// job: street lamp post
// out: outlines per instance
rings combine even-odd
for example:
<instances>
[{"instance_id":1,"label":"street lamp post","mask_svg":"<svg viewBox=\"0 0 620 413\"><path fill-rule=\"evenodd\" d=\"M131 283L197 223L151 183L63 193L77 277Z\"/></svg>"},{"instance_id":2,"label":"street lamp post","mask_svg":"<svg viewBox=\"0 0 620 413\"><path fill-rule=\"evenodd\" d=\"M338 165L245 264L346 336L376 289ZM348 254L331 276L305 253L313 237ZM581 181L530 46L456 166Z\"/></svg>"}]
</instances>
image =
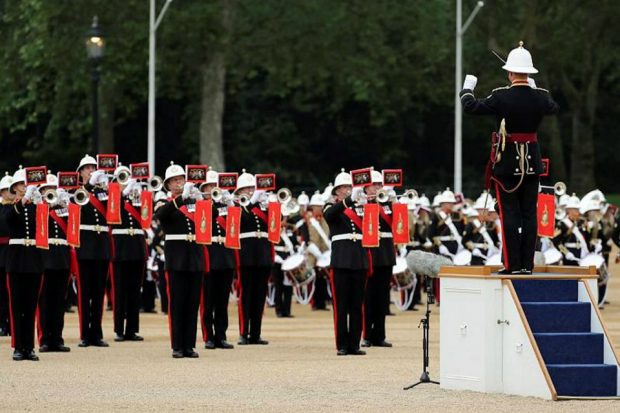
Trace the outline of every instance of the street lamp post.
<instances>
[{"instance_id":1,"label":"street lamp post","mask_svg":"<svg viewBox=\"0 0 620 413\"><path fill-rule=\"evenodd\" d=\"M86 42L86 48L88 57L91 63L92 95L92 146L93 153L98 153L99 139L99 122L98 93L100 77L100 73L99 66L104 53L104 39L103 34L98 24L98 17L94 15L92 24L87 33Z\"/></svg>"},{"instance_id":2,"label":"street lamp post","mask_svg":"<svg viewBox=\"0 0 620 413\"><path fill-rule=\"evenodd\" d=\"M156 32L172 0L167 0L156 19L156 0L150 0L149 29L149 62L148 85L148 124L147 147L147 158L151 171L155 171L155 103L156 93L155 80L156 58Z\"/></svg>"},{"instance_id":3,"label":"street lamp post","mask_svg":"<svg viewBox=\"0 0 620 413\"><path fill-rule=\"evenodd\" d=\"M462 82L462 39L465 32L477 14L484 5L484 1L478 1L474 9L469 16L464 25L462 23L462 0L456 0L457 7L456 12L456 57L455 80L455 113L454 150L454 188L455 192L462 192L462 110L459 95Z\"/></svg>"}]
</instances>

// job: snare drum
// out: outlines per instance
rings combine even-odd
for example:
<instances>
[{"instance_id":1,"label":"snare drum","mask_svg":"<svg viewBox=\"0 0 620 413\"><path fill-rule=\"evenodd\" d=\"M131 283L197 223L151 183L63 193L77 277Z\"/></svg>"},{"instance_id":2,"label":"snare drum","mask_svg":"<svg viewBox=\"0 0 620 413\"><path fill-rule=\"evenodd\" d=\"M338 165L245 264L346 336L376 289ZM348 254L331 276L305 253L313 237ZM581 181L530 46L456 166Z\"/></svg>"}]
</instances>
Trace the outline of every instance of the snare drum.
<instances>
[{"instance_id":1,"label":"snare drum","mask_svg":"<svg viewBox=\"0 0 620 413\"><path fill-rule=\"evenodd\" d=\"M318 273L325 277L325 278L329 278L329 269L331 261L331 251L329 250L321 254L321 256L317 259L316 266L318 270Z\"/></svg>"},{"instance_id":2,"label":"snare drum","mask_svg":"<svg viewBox=\"0 0 620 413\"><path fill-rule=\"evenodd\" d=\"M393 266L393 278L395 279L399 289L407 289L412 287L414 282L414 276L409 269L405 258L398 257L396 260L396 265Z\"/></svg>"},{"instance_id":3,"label":"snare drum","mask_svg":"<svg viewBox=\"0 0 620 413\"><path fill-rule=\"evenodd\" d=\"M281 268L284 273L296 284L302 284L306 282L311 278L312 272L308 270L306 264L306 260L304 256L300 254L295 254L285 259L282 264Z\"/></svg>"}]
</instances>

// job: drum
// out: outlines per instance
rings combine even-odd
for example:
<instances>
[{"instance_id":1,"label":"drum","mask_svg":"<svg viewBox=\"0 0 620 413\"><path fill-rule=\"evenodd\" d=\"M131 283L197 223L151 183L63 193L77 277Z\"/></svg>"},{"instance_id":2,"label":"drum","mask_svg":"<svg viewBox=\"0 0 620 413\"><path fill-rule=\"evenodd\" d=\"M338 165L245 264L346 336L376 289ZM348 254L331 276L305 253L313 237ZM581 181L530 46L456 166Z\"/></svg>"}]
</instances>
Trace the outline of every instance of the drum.
<instances>
[{"instance_id":1,"label":"drum","mask_svg":"<svg viewBox=\"0 0 620 413\"><path fill-rule=\"evenodd\" d=\"M302 284L308 282L312 276L312 272L307 270L306 264L306 260L304 256L300 254L292 255L284 260L281 267L282 271L296 284Z\"/></svg>"},{"instance_id":2,"label":"drum","mask_svg":"<svg viewBox=\"0 0 620 413\"><path fill-rule=\"evenodd\" d=\"M471 261L472 255L471 251L465 249L461 251L454 255L453 260L454 265L461 266L463 266L470 265Z\"/></svg>"},{"instance_id":3,"label":"drum","mask_svg":"<svg viewBox=\"0 0 620 413\"><path fill-rule=\"evenodd\" d=\"M582 258L581 258L579 262L579 266L589 267L590 266L594 266L598 269L602 268L601 267L605 262L605 261L602 255L597 254L593 253L591 253Z\"/></svg>"},{"instance_id":4,"label":"drum","mask_svg":"<svg viewBox=\"0 0 620 413\"><path fill-rule=\"evenodd\" d=\"M558 250L555 248L549 248L543 253L545 262L546 265L551 265L558 264L562 258L562 253Z\"/></svg>"},{"instance_id":5,"label":"drum","mask_svg":"<svg viewBox=\"0 0 620 413\"><path fill-rule=\"evenodd\" d=\"M397 285L399 289L408 289L412 287L414 283L414 276L409 269L405 258L398 257L396 260L396 265L393 266L393 276L396 281Z\"/></svg>"},{"instance_id":6,"label":"drum","mask_svg":"<svg viewBox=\"0 0 620 413\"><path fill-rule=\"evenodd\" d=\"M500 253L497 253L487 258L486 262L485 260L485 265L494 266L501 266L502 264L502 258Z\"/></svg>"}]
</instances>

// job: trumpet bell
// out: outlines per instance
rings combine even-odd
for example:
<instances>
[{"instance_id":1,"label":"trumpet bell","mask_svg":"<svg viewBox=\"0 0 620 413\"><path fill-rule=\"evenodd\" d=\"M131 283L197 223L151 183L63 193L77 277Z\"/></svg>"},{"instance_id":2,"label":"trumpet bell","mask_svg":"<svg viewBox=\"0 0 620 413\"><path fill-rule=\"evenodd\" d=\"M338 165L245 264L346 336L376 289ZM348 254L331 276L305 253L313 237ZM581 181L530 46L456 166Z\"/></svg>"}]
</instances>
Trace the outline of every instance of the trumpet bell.
<instances>
[{"instance_id":1,"label":"trumpet bell","mask_svg":"<svg viewBox=\"0 0 620 413\"><path fill-rule=\"evenodd\" d=\"M220 189L216 187L212 189L210 194L213 201L216 202L220 202L223 198L223 191Z\"/></svg>"},{"instance_id":2,"label":"trumpet bell","mask_svg":"<svg viewBox=\"0 0 620 413\"><path fill-rule=\"evenodd\" d=\"M89 194L87 190L79 188L81 189L77 189L73 195L73 199L76 204L81 206L85 205L89 203Z\"/></svg>"},{"instance_id":3,"label":"trumpet bell","mask_svg":"<svg viewBox=\"0 0 620 413\"><path fill-rule=\"evenodd\" d=\"M282 188L276 192L278 201L284 204L286 204L290 202L292 198L292 192L287 188Z\"/></svg>"},{"instance_id":4,"label":"trumpet bell","mask_svg":"<svg viewBox=\"0 0 620 413\"><path fill-rule=\"evenodd\" d=\"M387 191L383 189L380 189L376 194L376 198L377 202L382 203L384 203L388 201L389 199L389 195Z\"/></svg>"},{"instance_id":5,"label":"trumpet bell","mask_svg":"<svg viewBox=\"0 0 620 413\"><path fill-rule=\"evenodd\" d=\"M156 192L162 190L163 186L163 182L162 178L156 175L155 175L149 179L148 183L148 187L149 191Z\"/></svg>"},{"instance_id":6,"label":"trumpet bell","mask_svg":"<svg viewBox=\"0 0 620 413\"><path fill-rule=\"evenodd\" d=\"M418 196L418 195L417 191L413 189L409 189L402 195L409 201L414 201Z\"/></svg>"},{"instance_id":7,"label":"trumpet bell","mask_svg":"<svg viewBox=\"0 0 620 413\"><path fill-rule=\"evenodd\" d=\"M554 188L554 192L556 196L561 196L566 194L567 188L566 184L564 182L558 181L560 182L555 183L553 187Z\"/></svg>"},{"instance_id":8,"label":"trumpet bell","mask_svg":"<svg viewBox=\"0 0 620 413\"><path fill-rule=\"evenodd\" d=\"M246 195L240 195L237 199L240 205L244 207L249 205L250 203L250 198Z\"/></svg>"},{"instance_id":9,"label":"trumpet bell","mask_svg":"<svg viewBox=\"0 0 620 413\"><path fill-rule=\"evenodd\" d=\"M116 176L117 182L123 185L127 184L131 176L129 172L124 170L121 170Z\"/></svg>"},{"instance_id":10,"label":"trumpet bell","mask_svg":"<svg viewBox=\"0 0 620 413\"><path fill-rule=\"evenodd\" d=\"M56 190L52 189L47 189L43 194L43 198L47 204L56 204L58 201L58 195Z\"/></svg>"}]
</instances>

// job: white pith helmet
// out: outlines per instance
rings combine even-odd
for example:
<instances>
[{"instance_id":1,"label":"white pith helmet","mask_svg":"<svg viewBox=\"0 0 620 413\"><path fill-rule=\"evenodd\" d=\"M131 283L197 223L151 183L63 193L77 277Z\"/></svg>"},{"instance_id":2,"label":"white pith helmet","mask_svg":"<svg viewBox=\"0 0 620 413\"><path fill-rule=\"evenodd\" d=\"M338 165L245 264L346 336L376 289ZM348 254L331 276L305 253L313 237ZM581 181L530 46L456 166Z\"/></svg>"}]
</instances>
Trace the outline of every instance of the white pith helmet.
<instances>
[{"instance_id":1,"label":"white pith helmet","mask_svg":"<svg viewBox=\"0 0 620 413\"><path fill-rule=\"evenodd\" d=\"M523 41L519 41L519 47L512 49L507 58L506 62L502 68L507 71L515 73L524 74L534 74L538 73L538 70L534 68L533 63L532 57L529 51L523 48Z\"/></svg>"}]
</instances>

